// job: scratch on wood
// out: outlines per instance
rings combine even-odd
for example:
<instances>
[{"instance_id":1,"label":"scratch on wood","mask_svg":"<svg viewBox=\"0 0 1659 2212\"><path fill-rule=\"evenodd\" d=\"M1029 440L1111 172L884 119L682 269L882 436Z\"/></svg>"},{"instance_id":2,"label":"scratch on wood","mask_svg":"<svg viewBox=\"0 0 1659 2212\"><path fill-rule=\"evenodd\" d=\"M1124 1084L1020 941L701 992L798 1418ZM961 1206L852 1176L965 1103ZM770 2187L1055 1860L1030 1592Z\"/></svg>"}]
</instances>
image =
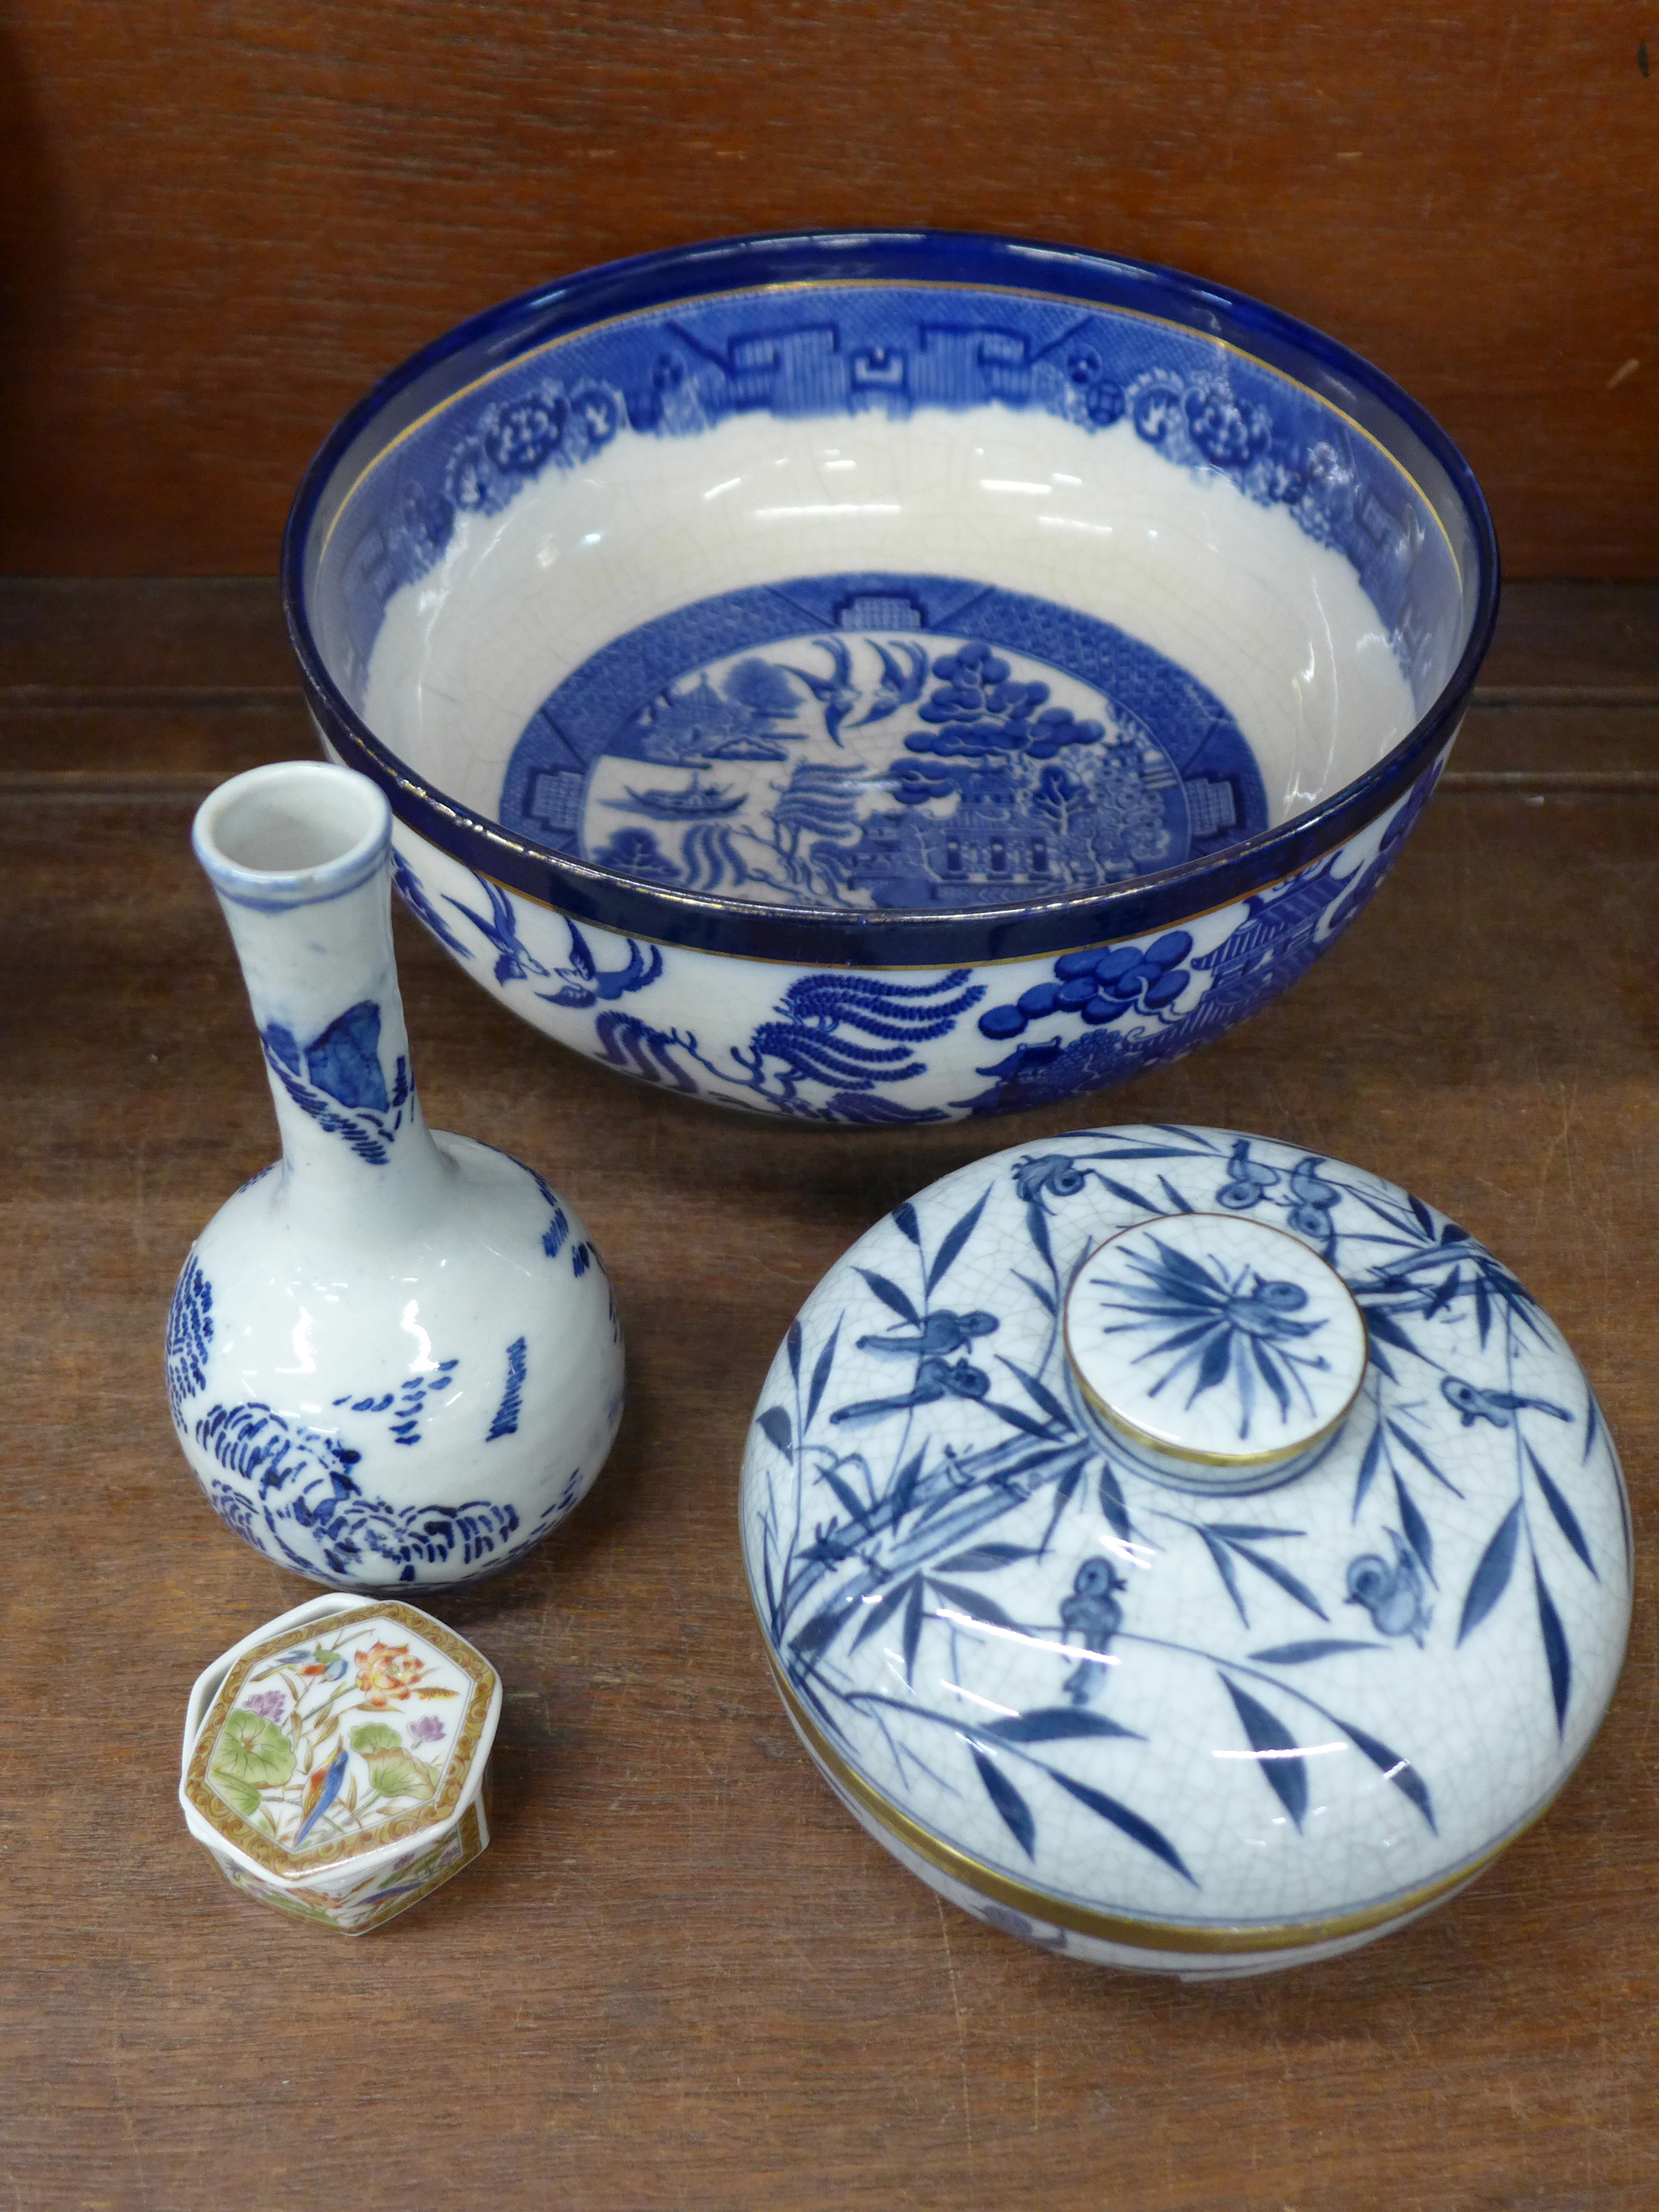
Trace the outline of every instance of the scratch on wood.
<instances>
[{"instance_id":1,"label":"scratch on wood","mask_svg":"<svg viewBox=\"0 0 1659 2212\"><path fill-rule=\"evenodd\" d=\"M960 2002L949 1936L948 1922L943 1900L935 1893L935 1902L939 1913L957 2035L965 2142L970 2177L975 2169L965 2038L965 2026Z\"/></svg>"},{"instance_id":2,"label":"scratch on wood","mask_svg":"<svg viewBox=\"0 0 1659 2212\"><path fill-rule=\"evenodd\" d=\"M146 1200L147 1197L145 1180L146 1147L142 1139L136 1152L133 1171L132 1231L135 1249L142 1255L147 1251Z\"/></svg>"}]
</instances>

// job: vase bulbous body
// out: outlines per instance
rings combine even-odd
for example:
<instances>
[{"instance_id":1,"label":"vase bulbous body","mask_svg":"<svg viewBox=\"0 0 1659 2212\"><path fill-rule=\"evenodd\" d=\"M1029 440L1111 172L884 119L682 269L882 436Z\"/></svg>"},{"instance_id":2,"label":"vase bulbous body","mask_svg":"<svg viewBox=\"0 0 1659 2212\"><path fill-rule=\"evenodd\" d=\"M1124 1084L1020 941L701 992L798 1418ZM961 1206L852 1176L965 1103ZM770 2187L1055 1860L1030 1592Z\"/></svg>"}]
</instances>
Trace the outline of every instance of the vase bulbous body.
<instances>
[{"instance_id":1,"label":"vase bulbous body","mask_svg":"<svg viewBox=\"0 0 1659 2212\"><path fill-rule=\"evenodd\" d=\"M283 1157L228 1200L192 1247L176 1287L166 1335L168 1398L182 1449L216 1511L253 1548L300 1574L359 1590L432 1589L471 1582L516 1561L571 1511L602 1466L621 1417L623 1342L607 1275L579 1218L540 1176L497 1149L426 1126L412 1079L389 928L389 808L365 778L323 764L297 762L249 771L214 793L196 818L195 848L219 896L244 970L283 1137Z\"/></svg>"}]
</instances>

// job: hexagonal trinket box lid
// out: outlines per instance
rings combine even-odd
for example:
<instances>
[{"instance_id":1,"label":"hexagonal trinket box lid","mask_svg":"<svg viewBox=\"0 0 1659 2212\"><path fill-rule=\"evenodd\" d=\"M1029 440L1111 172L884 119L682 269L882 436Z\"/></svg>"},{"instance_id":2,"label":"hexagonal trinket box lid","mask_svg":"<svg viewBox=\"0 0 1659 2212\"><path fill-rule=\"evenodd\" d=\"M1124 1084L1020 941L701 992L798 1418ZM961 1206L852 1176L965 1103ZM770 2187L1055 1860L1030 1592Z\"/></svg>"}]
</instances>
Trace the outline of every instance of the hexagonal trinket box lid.
<instances>
[{"instance_id":1,"label":"hexagonal trinket box lid","mask_svg":"<svg viewBox=\"0 0 1659 2212\"><path fill-rule=\"evenodd\" d=\"M1299 1147L1229 1131L1160 1125L1088 1130L997 1154L948 1176L879 1222L830 1270L792 1326L763 1389L744 1461L741 1518L750 1582L784 1706L823 1774L859 1821L921 1879L983 1920L1073 1957L1198 1978L1261 1972L1352 1949L1451 1897L1545 1809L1587 1748L1614 1689L1631 1616L1631 1523L1619 1462L1590 1386L1559 1330L1509 1268L1443 1214L1389 1182Z\"/></svg>"},{"instance_id":2,"label":"hexagonal trinket box lid","mask_svg":"<svg viewBox=\"0 0 1659 2212\"><path fill-rule=\"evenodd\" d=\"M489 1837L481 1792L501 1711L501 1687L495 1669L476 1649L431 1616L404 1602L332 1592L266 1624L213 1663L194 1685L187 1716L179 1794L187 1825L235 1888L295 1915L356 1935L381 1925L450 1879L486 1847Z\"/></svg>"}]
</instances>

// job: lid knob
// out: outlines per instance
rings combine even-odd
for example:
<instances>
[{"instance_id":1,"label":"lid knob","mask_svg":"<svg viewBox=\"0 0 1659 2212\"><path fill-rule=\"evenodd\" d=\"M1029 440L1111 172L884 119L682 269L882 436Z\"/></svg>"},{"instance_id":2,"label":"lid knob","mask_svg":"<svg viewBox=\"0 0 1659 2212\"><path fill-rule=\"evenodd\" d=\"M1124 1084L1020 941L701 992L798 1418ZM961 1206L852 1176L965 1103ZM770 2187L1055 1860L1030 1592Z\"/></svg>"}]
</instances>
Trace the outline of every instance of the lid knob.
<instances>
[{"instance_id":1,"label":"lid knob","mask_svg":"<svg viewBox=\"0 0 1659 2212\"><path fill-rule=\"evenodd\" d=\"M1298 1237L1252 1219L1196 1212L1141 1221L1096 1245L1077 1273L1066 1303L1066 1357L1085 1401L1146 1465L1183 1487L1218 1491L1256 1486L1264 1473L1294 1474L1340 1427L1358 1394L1367 1366L1367 1338L1363 1316L1340 1275Z\"/></svg>"}]
</instances>

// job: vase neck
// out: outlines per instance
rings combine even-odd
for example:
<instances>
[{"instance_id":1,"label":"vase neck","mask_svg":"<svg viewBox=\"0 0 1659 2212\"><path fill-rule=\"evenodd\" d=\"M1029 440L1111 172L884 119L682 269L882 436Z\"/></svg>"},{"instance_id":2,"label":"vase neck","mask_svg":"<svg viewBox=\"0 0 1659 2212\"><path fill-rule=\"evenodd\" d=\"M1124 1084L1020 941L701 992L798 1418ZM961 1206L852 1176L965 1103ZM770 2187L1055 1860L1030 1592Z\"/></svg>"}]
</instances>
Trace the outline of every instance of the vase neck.
<instances>
[{"instance_id":1,"label":"vase neck","mask_svg":"<svg viewBox=\"0 0 1659 2212\"><path fill-rule=\"evenodd\" d=\"M362 776L321 763L296 763L251 771L213 793L197 818L194 847L217 892L235 946L266 1064L283 1146L282 1204L330 1237L376 1237L442 1201L448 1172L422 1115L415 1090L391 933L389 893L390 813L383 796Z\"/></svg>"}]
</instances>

